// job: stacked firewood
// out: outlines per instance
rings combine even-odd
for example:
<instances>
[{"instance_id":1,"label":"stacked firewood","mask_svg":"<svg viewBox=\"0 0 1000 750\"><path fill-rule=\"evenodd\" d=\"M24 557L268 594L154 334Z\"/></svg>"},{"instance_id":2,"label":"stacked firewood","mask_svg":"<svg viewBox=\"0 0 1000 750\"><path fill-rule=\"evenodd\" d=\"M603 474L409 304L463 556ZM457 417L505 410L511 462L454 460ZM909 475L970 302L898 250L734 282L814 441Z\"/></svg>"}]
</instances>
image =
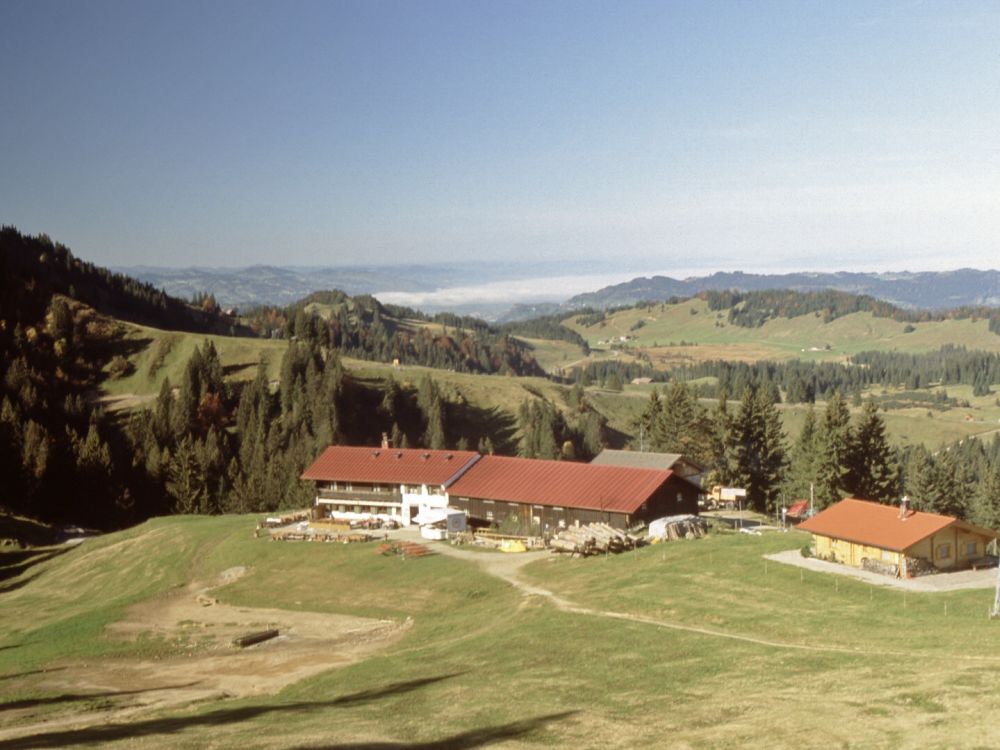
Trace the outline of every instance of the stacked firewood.
<instances>
[{"instance_id":1,"label":"stacked firewood","mask_svg":"<svg viewBox=\"0 0 1000 750\"><path fill-rule=\"evenodd\" d=\"M553 551L584 556L596 554L616 553L635 548L641 543L641 538L617 529L603 523L594 523L586 526L572 527L562 530L549 541L549 546Z\"/></svg>"}]
</instances>

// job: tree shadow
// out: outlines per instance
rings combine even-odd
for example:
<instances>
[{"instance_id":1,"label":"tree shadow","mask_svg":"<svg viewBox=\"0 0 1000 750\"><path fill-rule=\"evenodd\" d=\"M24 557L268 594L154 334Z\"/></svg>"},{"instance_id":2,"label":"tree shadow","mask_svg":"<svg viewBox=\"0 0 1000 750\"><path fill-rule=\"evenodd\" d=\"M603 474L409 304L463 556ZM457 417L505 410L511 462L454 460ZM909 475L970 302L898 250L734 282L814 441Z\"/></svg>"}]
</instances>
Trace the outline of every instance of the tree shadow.
<instances>
[{"instance_id":1,"label":"tree shadow","mask_svg":"<svg viewBox=\"0 0 1000 750\"><path fill-rule=\"evenodd\" d=\"M18 673L4 674L0 675L0 681L4 681L26 677L38 674L45 674L65 670L67 667L51 667L53 668L39 669ZM4 708L0 705L0 709ZM2 647L5 648L12 648L10 647Z\"/></svg>"},{"instance_id":2,"label":"tree shadow","mask_svg":"<svg viewBox=\"0 0 1000 750\"><path fill-rule=\"evenodd\" d=\"M0 584L0 595L6 594L19 589L27 585L27 584L40 577L41 573L39 572L35 572L25 577L21 577L8 583Z\"/></svg>"},{"instance_id":3,"label":"tree shadow","mask_svg":"<svg viewBox=\"0 0 1000 750\"><path fill-rule=\"evenodd\" d=\"M301 702L273 705L247 706L219 709L196 715L158 718L134 722L41 733L0 741L0 750L43 748L60 748L66 746L100 745L122 739L175 734L192 728L220 726L254 719L264 716L310 712L351 705L358 705L390 696L405 693L464 673L454 673L390 684L381 688L354 693L328 701ZM56 697L39 701L83 700L129 694L113 693ZM136 693L170 688L150 688ZM472 747L475 745L461 745L455 747Z\"/></svg>"},{"instance_id":4,"label":"tree shadow","mask_svg":"<svg viewBox=\"0 0 1000 750\"><path fill-rule=\"evenodd\" d=\"M607 439L608 447L615 449L623 449L634 437L622 431L607 425L605 431Z\"/></svg>"},{"instance_id":5,"label":"tree shadow","mask_svg":"<svg viewBox=\"0 0 1000 750\"><path fill-rule=\"evenodd\" d=\"M541 716L497 726L471 730L438 740L420 743L409 742L369 742L326 745L305 745L292 750L399 750L403 748L418 750L466 750L504 741L521 738L538 731L551 723L562 720L580 712L576 710Z\"/></svg>"},{"instance_id":6,"label":"tree shadow","mask_svg":"<svg viewBox=\"0 0 1000 750\"><path fill-rule=\"evenodd\" d=\"M347 705L359 705L382 698L411 691L435 683L460 676L467 672L463 671L395 683L376 689L364 691L340 697L331 701L330 705L342 706Z\"/></svg>"},{"instance_id":7,"label":"tree shadow","mask_svg":"<svg viewBox=\"0 0 1000 750\"><path fill-rule=\"evenodd\" d=\"M452 432L469 438L471 448L475 449L480 438L489 437L497 454L514 454L518 448L516 438L517 426L515 416L502 410L498 407L483 408L470 404L465 404L456 410Z\"/></svg>"},{"instance_id":8,"label":"tree shadow","mask_svg":"<svg viewBox=\"0 0 1000 750\"><path fill-rule=\"evenodd\" d=\"M0 703L0 711L14 710L67 703L86 701L102 698L110 698L154 692L165 690L177 690L192 687L200 683L196 681L190 683L125 691L109 691L92 693L66 694L43 698L25 699L3 703Z\"/></svg>"},{"instance_id":9,"label":"tree shadow","mask_svg":"<svg viewBox=\"0 0 1000 750\"><path fill-rule=\"evenodd\" d=\"M8 552L0 554L0 581L18 577L34 566L60 556L68 552L73 547L64 545L50 548L25 550L14 552Z\"/></svg>"}]
</instances>

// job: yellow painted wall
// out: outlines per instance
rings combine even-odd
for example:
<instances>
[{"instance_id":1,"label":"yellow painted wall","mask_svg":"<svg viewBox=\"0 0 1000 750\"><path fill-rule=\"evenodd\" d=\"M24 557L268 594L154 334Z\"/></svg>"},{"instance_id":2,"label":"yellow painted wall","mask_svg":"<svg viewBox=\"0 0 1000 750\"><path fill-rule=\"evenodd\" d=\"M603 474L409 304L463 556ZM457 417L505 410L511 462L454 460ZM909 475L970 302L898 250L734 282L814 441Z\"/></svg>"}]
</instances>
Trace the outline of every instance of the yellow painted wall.
<instances>
[{"instance_id":1,"label":"yellow painted wall","mask_svg":"<svg viewBox=\"0 0 1000 750\"><path fill-rule=\"evenodd\" d=\"M986 552L986 546L993 538L972 532L951 528L927 538L905 550L905 556L929 560L938 568L945 569L956 567L966 567L969 561L984 556ZM903 553L813 534L815 555L819 558L826 559L861 568L865 558L878 560L890 564L899 565L902 561ZM941 557L942 545L948 545L948 557ZM975 552L967 549L968 543L976 543Z\"/></svg>"}]
</instances>

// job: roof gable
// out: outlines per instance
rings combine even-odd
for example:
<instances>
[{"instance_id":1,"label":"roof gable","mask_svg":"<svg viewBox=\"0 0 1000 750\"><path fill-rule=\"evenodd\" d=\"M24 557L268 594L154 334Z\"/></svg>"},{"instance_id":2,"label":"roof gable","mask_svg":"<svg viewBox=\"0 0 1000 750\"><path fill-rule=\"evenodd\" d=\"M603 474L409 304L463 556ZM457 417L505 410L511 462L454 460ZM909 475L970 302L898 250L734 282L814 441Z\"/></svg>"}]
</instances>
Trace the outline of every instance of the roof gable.
<instances>
[{"instance_id":1,"label":"roof gable","mask_svg":"<svg viewBox=\"0 0 1000 750\"><path fill-rule=\"evenodd\" d=\"M903 551L920 541L958 522L954 517L909 510L902 516L899 506L892 506L848 497L799 524L796 528L817 534L896 551Z\"/></svg>"},{"instance_id":2,"label":"roof gable","mask_svg":"<svg viewBox=\"0 0 1000 750\"><path fill-rule=\"evenodd\" d=\"M674 475L670 470L640 469L559 461L493 456L484 456L449 488L450 495L532 504L625 513L633 513Z\"/></svg>"},{"instance_id":3,"label":"roof gable","mask_svg":"<svg viewBox=\"0 0 1000 750\"><path fill-rule=\"evenodd\" d=\"M301 476L304 480L325 481L343 481L400 484L446 485L479 458L479 454L471 451L378 448L351 446L329 446Z\"/></svg>"}]
</instances>

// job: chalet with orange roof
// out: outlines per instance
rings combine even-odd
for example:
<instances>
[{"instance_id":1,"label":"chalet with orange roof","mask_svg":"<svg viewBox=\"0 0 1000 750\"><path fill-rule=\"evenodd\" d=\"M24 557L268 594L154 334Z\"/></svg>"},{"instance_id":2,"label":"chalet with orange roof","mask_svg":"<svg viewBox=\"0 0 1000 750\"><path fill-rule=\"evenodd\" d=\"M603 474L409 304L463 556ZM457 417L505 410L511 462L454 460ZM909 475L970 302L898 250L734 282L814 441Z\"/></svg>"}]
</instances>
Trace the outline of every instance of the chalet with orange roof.
<instances>
[{"instance_id":1,"label":"chalet with orange roof","mask_svg":"<svg viewBox=\"0 0 1000 750\"><path fill-rule=\"evenodd\" d=\"M600 522L623 529L663 516L697 513L699 488L670 470L628 467L484 455L471 469L449 486L450 506L465 511L468 516L479 521L499 524L512 517L541 531L553 531L566 526Z\"/></svg>"},{"instance_id":2,"label":"chalet with orange roof","mask_svg":"<svg viewBox=\"0 0 1000 750\"><path fill-rule=\"evenodd\" d=\"M816 557L858 567L886 572L905 577L933 569L945 570L971 567L984 558L987 544L1000 536L1000 532L976 526L952 517L908 509L905 502L899 506L892 506L848 497L799 524L797 528L813 534Z\"/></svg>"}]
</instances>

